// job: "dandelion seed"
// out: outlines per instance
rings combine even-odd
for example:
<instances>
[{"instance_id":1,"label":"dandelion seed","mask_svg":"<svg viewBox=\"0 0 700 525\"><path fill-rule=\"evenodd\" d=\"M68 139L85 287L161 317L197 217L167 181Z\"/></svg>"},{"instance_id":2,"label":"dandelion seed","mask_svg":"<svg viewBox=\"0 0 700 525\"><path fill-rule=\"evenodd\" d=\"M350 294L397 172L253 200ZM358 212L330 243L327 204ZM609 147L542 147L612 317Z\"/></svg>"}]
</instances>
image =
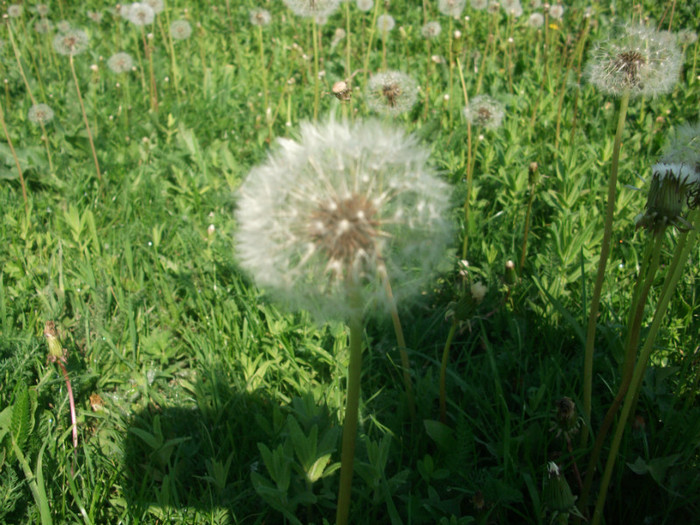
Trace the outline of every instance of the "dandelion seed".
<instances>
[{"instance_id":1,"label":"dandelion seed","mask_svg":"<svg viewBox=\"0 0 700 525\"><path fill-rule=\"evenodd\" d=\"M377 19L377 28L384 38L386 37L391 30L395 27L395 20L391 15L387 14L381 14Z\"/></svg>"},{"instance_id":2,"label":"dandelion seed","mask_svg":"<svg viewBox=\"0 0 700 525\"><path fill-rule=\"evenodd\" d=\"M271 16L268 10L262 9L257 8L250 11L250 23L255 26L267 26L271 21Z\"/></svg>"},{"instance_id":3,"label":"dandelion seed","mask_svg":"<svg viewBox=\"0 0 700 525\"><path fill-rule=\"evenodd\" d=\"M484 10L487 8L488 4L488 0L471 0L470 3L472 9L477 10Z\"/></svg>"},{"instance_id":4,"label":"dandelion seed","mask_svg":"<svg viewBox=\"0 0 700 525\"><path fill-rule=\"evenodd\" d=\"M374 5L374 1L372 0L356 0L356 5L359 11L366 12L372 9Z\"/></svg>"},{"instance_id":5,"label":"dandelion seed","mask_svg":"<svg viewBox=\"0 0 700 525\"><path fill-rule=\"evenodd\" d=\"M377 311L373 307L387 299L380 275L386 269L398 300L417 294L443 256L451 235L451 228L445 220L449 206L448 188L427 165L429 153L413 137L375 121L351 124L331 121L323 124L303 123L299 141L279 139L279 147L264 164L253 169L242 186L236 219L239 226L236 245L239 260L261 286L267 288L289 307L309 310L320 320L348 317L354 311L348 300L349 286L369 311Z\"/></svg>"},{"instance_id":6,"label":"dandelion seed","mask_svg":"<svg viewBox=\"0 0 700 525\"><path fill-rule=\"evenodd\" d=\"M504 115L504 111L503 107L498 101L487 95L478 95L471 100L468 106L464 108L464 115L471 124L483 127L488 130L494 130L500 126Z\"/></svg>"},{"instance_id":7,"label":"dandelion seed","mask_svg":"<svg viewBox=\"0 0 700 525\"><path fill-rule=\"evenodd\" d=\"M146 3L135 2L128 7L127 17L130 22L137 26L145 26L153 23L155 18L155 14L152 8Z\"/></svg>"},{"instance_id":8,"label":"dandelion seed","mask_svg":"<svg viewBox=\"0 0 700 525\"><path fill-rule=\"evenodd\" d=\"M438 10L443 14L447 16L451 16L455 18L459 17L464 9L467 0L438 0Z\"/></svg>"},{"instance_id":9,"label":"dandelion seed","mask_svg":"<svg viewBox=\"0 0 700 525\"><path fill-rule=\"evenodd\" d=\"M23 12L23 6L19 4L13 4L9 6L8 5L7 14L10 18L18 18L22 16Z\"/></svg>"},{"instance_id":10,"label":"dandelion seed","mask_svg":"<svg viewBox=\"0 0 700 525\"><path fill-rule=\"evenodd\" d=\"M56 35L53 40L53 47L56 52L62 55L69 56L74 56L83 52L87 49L88 41L88 36L84 31L76 29L77 30L69 30L62 34Z\"/></svg>"},{"instance_id":11,"label":"dandelion seed","mask_svg":"<svg viewBox=\"0 0 700 525\"><path fill-rule=\"evenodd\" d=\"M340 3L340 0L283 0L284 4L292 11L299 16L306 17L318 17L329 16L336 10Z\"/></svg>"},{"instance_id":12,"label":"dandelion seed","mask_svg":"<svg viewBox=\"0 0 700 525\"><path fill-rule=\"evenodd\" d=\"M132 71L134 64L133 59L131 55L125 52L120 52L115 54L110 57L107 63L108 66L111 71L117 74L126 73Z\"/></svg>"},{"instance_id":13,"label":"dandelion seed","mask_svg":"<svg viewBox=\"0 0 700 525\"><path fill-rule=\"evenodd\" d=\"M173 39L178 40L185 40L190 37L192 32L192 28L189 22L185 20L177 20L173 21L170 27L170 32Z\"/></svg>"},{"instance_id":14,"label":"dandelion seed","mask_svg":"<svg viewBox=\"0 0 700 525\"><path fill-rule=\"evenodd\" d=\"M549 11L549 17L555 20L561 20L563 17L564 11L564 7L561 5L558 4L550 6Z\"/></svg>"},{"instance_id":15,"label":"dandelion seed","mask_svg":"<svg viewBox=\"0 0 700 525\"><path fill-rule=\"evenodd\" d=\"M540 13L536 12L531 14L528 19L527 23L530 28L536 29L542 27L544 23L544 16Z\"/></svg>"},{"instance_id":16,"label":"dandelion seed","mask_svg":"<svg viewBox=\"0 0 700 525\"><path fill-rule=\"evenodd\" d=\"M33 124L41 125L49 123L54 117L54 112L51 107L43 103L39 103L31 106L28 112L28 118Z\"/></svg>"},{"instance_id":17,"label":"dandelion seed","mask_svg":"<svg viewBox=\"0 0 700 525\"><path fill-rule=\"evenodd\" d=\"M380 113L391 115L397 115L405 112L411 109L417 100L417 84L413 78L406 74L396 71L389 71L372 75L368 81L367 92L367 103L371 109Z\"/></svg>"},{"instance_id":18,"label":"dandelion seed","mask_svg":"<svg viewBox=\"0 0 700 525\"><path fill-rule=\"evenodd\" d=\"M440 23L436 21L429 21L422 27L421 32L424 38L429 39L433 39L437 38L440 34L442 29Z\"/></svg>"},{"instance_id":19,"label":"dandelion seed","mask_svg":"<svg viewBox=\"0 0 700 525\"><path fill-rule=\"evenodd\" d=\"M645 26L634 25L623 27L621 38L603 42L594 49L586 71L589 81L604 93L618 97L628 90L631 96L647 95L652 96L670 92L678 80L682 63L682 57L675 38L671 33L664 31L660 32Z\"/></svg>"}]
</instances>

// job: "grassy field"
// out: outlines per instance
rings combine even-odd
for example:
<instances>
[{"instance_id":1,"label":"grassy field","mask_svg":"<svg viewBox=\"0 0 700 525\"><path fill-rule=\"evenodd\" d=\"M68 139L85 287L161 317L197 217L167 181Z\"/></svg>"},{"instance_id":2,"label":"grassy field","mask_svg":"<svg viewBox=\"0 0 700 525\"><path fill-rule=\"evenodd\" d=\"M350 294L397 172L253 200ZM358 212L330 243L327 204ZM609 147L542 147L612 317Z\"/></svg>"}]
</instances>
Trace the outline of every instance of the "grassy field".
<instances>
[{"instance_id":1,"label":"grassy field","mask_svg":"<svg viewBox=\"0 0 700 525\"><path fill-rule=\"evenodd\" d=\"M0 121L0 523L208 523L215 524L333 523L336 516L352 331L343 316L331 320L283 305L238 254L240 187L252 170L300 138L300 124L376 120L388 129L402 130L430 153L429 167L448 189L449 209L441 219L452 227L445 254L414 297L399 301L396 318L378 308L358 326L364 354L349 524L583 523L578 514L600 523L698 523L700 511L700 373L697 212L698 185L669 188L672 211L638 220L656 187L652 166L686 154L664 146L675 131L698 120L700 104L697 1L568 2L563 10L510 2L483 10L477 1L395 0L377 3L351 0L318 18L298 16L281 0L168 0L160 13L136 4L128 14L101 1L3 4L4 23L0 33ZM640 24L675 34L654 33L655 56L643 47L617 54L601 81L592 69L609 44ZM410 77L372 90L373 74L399 70ZM683 135L695 155L689 169L700 170L698 126ZM291 7L321 8L333 0L290 0ZM649 66L657 67L661 79L637 77ZM497 104L478 110L479 95L489 95ZM605 266L599 262L606 246L612 247ZM76 406L72 425L69 385ZM406 342L396 339L397 318Z\"/></svg>"}]
</instances>

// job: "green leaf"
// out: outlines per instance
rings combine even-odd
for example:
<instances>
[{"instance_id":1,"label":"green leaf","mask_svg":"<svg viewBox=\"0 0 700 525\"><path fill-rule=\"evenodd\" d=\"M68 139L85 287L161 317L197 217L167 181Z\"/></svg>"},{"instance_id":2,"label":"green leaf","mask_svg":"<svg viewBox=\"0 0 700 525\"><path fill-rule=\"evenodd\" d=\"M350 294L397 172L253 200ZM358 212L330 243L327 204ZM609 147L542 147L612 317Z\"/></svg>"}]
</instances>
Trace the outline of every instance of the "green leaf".
<instances>
[{"instance_id":1,"label":"green leaf","mask_svg":"<svg viewBox=\"0 0 700 525\"><path fill-rule=\"evenodd\" d=\"M425 420L424 422L426 432L436 443L442 450L450 450L456 445L452 428L436 420Z\"/></svg>"},{"instance_id":2,"label":"green leaf","mask_svg":"<svg viewBox=\"0 0 700 525\"><path fill-rule=\"evenodd\" d=\"M19 449L22 450L31 432L30 424L32 420L30 412L30 402L29 393L26 386L22 386L17 393L12 412L11 427L12 436Z\"/></svg>"}]
</instances>

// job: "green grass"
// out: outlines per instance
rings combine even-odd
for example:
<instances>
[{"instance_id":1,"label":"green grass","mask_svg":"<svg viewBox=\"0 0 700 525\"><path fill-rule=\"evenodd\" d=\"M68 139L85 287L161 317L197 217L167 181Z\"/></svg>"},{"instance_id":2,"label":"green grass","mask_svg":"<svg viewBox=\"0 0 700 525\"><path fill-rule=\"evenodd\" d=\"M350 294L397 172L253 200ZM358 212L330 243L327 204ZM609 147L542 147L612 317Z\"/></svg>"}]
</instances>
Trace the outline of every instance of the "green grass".
<instances>
[{"instance_id":1,"label":"green grass","mask_svg":"<svg viewBox=\"0 0 700 525\"><path fill-rule=\"evenodd\" d=\"M316 324L308 314L283 312L238 267L234 250L236 190L250 169L264 159L277 137L294 137L298 124L314 115L313 52L309 21L298 19L278 0L264 4L273 16L263 35L272 123L266 121L257 30L247 19L254 2L194 3L172 0L152 30L159 111L149 112L148 69L138 28L110 14L105 3L52 2L49 18L85 29L91 38L87 52L74 57L104 181L98 181L67 58L52 52L51 37L32 31L38 17L26 3L22 18L9 20L33 97L50 105L57 115L46 127L55 170L51 173L40 129L26 119L32 103L3 25L0 76L6 80L0 101L28 188L26 213L18 173L4 134L0 139L0 497L0 523L321 523L334 520L350 333L342 323ZM549 30L548 67L544 78L542 34L526 26L529 7L515 23L511 93L505 64L507 18L499 14L495 53L487 55L481 90L506 104L504 124L492 132L472 128L476 154L469 223L469 282L460 277L456 265L465 229L462 208L466 194L467 131L458 74L448 101L449 63L428 63L421 2L395 0L387 10L398 23L386 42L388 66L411 74L422 86L431 71L428 114L423 91L413 110L395 121L432 147L432 161L454 188L455 254L416 303L399 305L411 363L417 414L412 421L406 408L401 362L390 318L366 324L360 418L350 523L549 523L553 517L547 497L547 461L556 461L577 496L572 459L584 470L591 444L568 451L565 440L553 433L555 400L568 395L581 407L585 325L600 245L617 104L577 77L576 65L566 73L567 38L574 47L583 27L582 1L567 8L562 22ZM632 423L622 442L605 510L607 523L690 523L697 519L700 466L698 251L696 246L665 317ZM643 210L651 171L669 130L698 118L700 84L692 73L697 42L686 48L683 74L672 94L631 102L623 139L612 251L603 288L595 354L591 429L594 434L617 391L631 294L647 233L634 227L634 217ZM332 83L345 78L345 40L331 50L334 31L345 26L344 6L321 27L321 116L342 113L341 103L330 95ZM473 99L491 18L466 6L470 19L451 22L463 35L452 45L464 68L467 93ZM456 306L477 279L490 286L485 300L461 320L447 363L447 424L438 423L440 359ZM75 477L67 389L59 369L48 361L42 326L54 319L62 339L77 406L79 441ZM502 280L506 260L520 257L530 162L537 162L542 178L535 190L526 262L519 283L508 290ZM360 13L351 2L352 71L363 67L373 12ZM621 1L614 12L597 4L585 52L618 21L633 18L632 2ZM176 43L180 93L175 92L171 59L160 25L186 16L194 29L190 39ZM146 90L138 72L116 76L106 67L107 58L120 50L142 58ZM367 77L363 71L353 77L348 113L357 119L370 116L361 94ZM430 1L428 20L439 20L444 30L431 44L431 55L448 55L448 21ZM698 27L700 19L689 3L676 2L672 30ZM646 0L641 12L668 27L667 7ZM368 74L381 68L382 43L374 35ZM678 233L668 230L661 263L668 265ZM651 292L642 341L660 289L663 273ZM563 85L561 138L555 148L557 109ZM102 23L90 22L82 8L104 11Z\"/></svg>"}]
</instances>

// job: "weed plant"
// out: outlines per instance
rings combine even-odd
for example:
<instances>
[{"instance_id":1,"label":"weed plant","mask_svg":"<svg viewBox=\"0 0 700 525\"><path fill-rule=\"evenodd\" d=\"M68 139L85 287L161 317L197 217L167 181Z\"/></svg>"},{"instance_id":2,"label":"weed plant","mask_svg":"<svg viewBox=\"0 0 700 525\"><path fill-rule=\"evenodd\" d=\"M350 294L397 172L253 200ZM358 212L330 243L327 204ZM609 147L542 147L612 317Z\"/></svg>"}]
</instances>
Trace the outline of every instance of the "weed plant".
<instances>
[{"instance_id":1,"label":"weed plant","mask_svg":"<svg viewBox=\"0 0 700 525\"><path fill-rule=\"evenodd\" d=\"M368 0L328 1L143 2L154 15L137 27L128 17L131 5L92 1L6 4L0 35L0 121L0 523L174 523L193 524L332 523L336 515L350 348L364 347L348 523L574 523L697 523L700 512L700 354L698 214L697 160L700 94L697 2L660 1L570 2L540 8L538 2ZM398 299L392 315L379 308L347 327L340 319L279 307L267 287L253 283L237 247L242 187L249 174L299 137L302 122L348 121L358 128L370 117L415 140L453 196L441 219L454 225L450 248L432 279L421 281L418 299ZM625 31L668 32L653 44L673 46L681 64L662 92L644 92L644 54L631 51L592 74L586 65ZM504 113L499 126L487 127L476 107L483 100L496 100ZM77 33L83 52L59 56L51 43ZM54 321L60 366L52 363L43 326ZM376 82L387 74L410 79L401 94ZM616 75L628 83L617 92L601 91L599 82ZM329 9L302 19L289 8L318 8ZM412 277L410 267L391 287L399 291ZM393 111L404 93L411 101Z\"/></svg>"}]
</instances>

